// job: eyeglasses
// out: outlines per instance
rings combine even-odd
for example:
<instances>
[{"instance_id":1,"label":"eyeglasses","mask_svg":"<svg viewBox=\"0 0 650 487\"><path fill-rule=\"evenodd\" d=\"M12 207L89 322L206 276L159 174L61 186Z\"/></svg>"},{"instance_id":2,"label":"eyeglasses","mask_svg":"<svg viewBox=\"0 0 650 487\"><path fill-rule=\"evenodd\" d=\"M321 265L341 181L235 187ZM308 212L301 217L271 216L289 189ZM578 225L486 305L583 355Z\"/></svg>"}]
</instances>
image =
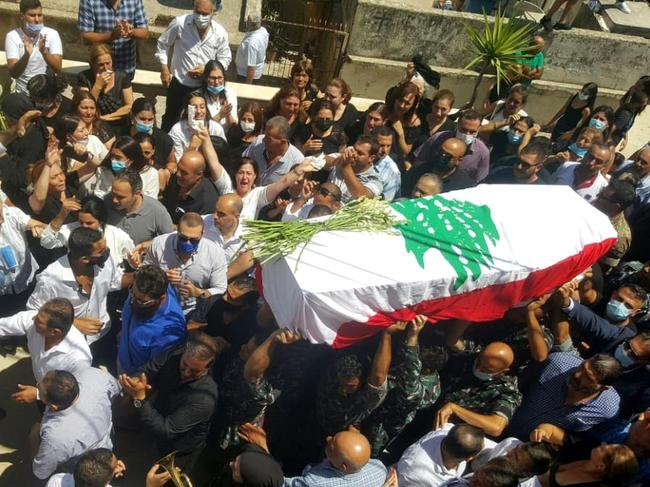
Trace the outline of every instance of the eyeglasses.
<instances>
[{"instance_id":1,"label":"eyeglasses","mask_svg":"<svg viewBox=\"0 0 650 487\"><path fill-rule=\"evenodd\" d=\"M186 242L190 242L194 244L198 244L200 242L201 238L194 238L188 237L184 235L180 234L178 234L178 239Z\"/></svg>"},{"instance_id":2,"label":"eyeglasses","mask_svg":"<svg viewBox=\"0 0 650 487\"><path fill-rule=\"evenodd\" d=\"M130 289L131 298L131 303L136 306L139 307L147 307L153 305L156 301L156 299L150 299L146 301L144 301L136 297L133 292L133 286L131 286Z\"/></svg>"},{"instance_id":3,"label":"eyeglasses","mask_svg":"<svg viewBox=\"0 0 650 487\"><path fill-rule=\"evenodd\" d=\"M223 77L218 77L210 76L207 78L209 81L213 81L217 82L219 81L223 81L226 79Z\"/></svg>"},{"instance_id":4,"label":"eyeglasses","mask_svg":"<svg viewBox=\"0 0 650 487\"><path fill-rule=\"evenodd\" d=\"M318 189L318 193L324 197L326 197L330 196L337 201L340 199L333 191L331 191L324 187L319 187Z\"/></svg>"}]
</instances>

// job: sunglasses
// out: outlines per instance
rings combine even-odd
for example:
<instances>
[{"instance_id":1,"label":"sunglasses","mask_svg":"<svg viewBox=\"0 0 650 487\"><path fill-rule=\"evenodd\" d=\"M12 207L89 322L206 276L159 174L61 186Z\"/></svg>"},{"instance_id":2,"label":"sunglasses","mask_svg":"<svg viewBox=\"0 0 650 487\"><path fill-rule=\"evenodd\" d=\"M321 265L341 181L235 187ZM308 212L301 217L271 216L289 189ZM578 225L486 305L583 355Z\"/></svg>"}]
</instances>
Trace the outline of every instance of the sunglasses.
<instances>
[{"instance_id":1,"label":"sunglasses","mask_svg":"<svg viewBox=\"0 0 650 487\"><path fill-rule=\"evenodd\" d=\"M520 159L515 163L515 166L523 167L528 169L533 168L537 166L537 164L530 164Z\"/></svg>"},{"instance_id":2,"label":"sunglasses","mask_svg":"<svg viewBox=\"0 0 650 487\"><path fill-rule=\"evenodd\" d=\"M326 188L322 187L319 187L318 192L322 196L326 197L330 196L337 201L339 200L339 197L331 191Z\"/></svg>"},{"instance_id":3,"label":"sunglasses","mask_svg":"<svg viewBox=\"0 0 650 487\"><path fill-rule=\"evenodd\" d=\"M181 234L178 234L178 239L186 242L190 242L194 244L198 244L200 242L201 238L192 238L185 236Z\"/></svg>"},{"instance_id":4,"label":"sunglasses","mask_svg":"<svg viewBox=\"0 0 650 487\"><path fill-rule=\"evenodd\" d=\"M630 358L636 362L640 362L643 361L635 352L632 348L630 344L630 340L625 340L623 343L623 347L626 353Z\"/></svg>"}]
</instances>

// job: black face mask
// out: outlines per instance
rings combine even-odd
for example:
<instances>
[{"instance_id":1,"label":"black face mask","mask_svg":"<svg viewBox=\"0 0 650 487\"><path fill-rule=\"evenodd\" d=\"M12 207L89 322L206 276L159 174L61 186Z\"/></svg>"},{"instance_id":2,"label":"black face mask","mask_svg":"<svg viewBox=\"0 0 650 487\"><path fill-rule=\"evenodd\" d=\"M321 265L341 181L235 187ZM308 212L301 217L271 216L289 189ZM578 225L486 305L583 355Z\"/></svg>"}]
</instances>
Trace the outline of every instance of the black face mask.
<instances>
[{"instance_id":1,"label":"black face mask","mask_svg":"<svg viewBox=\"0 0 650 487\"><path fill-rule=\"evenodd\" d=\"M330 129L333 125L334 121L329 119L320 119L315 122L315 126L319 131L324 132Z\"/></svg>"},{"instance_id":2,"label":"black face mask","mask_svg":"<svg viewBox=\"0 0 650 487\"><path fill-rule=\"evenodd\" d=\"M110 256L110 249L107 248L100 256L91 258L90 260L90 264L92 265L96 265L101 268L103 268L106 262Z\"/></svg>"},{"instance_id":3,"label":"black face mask","mask_svg":"<svg viewBox=\"0 0 650 487\"><path fill-rule=\"evenodd\" d=\"M432 169L437 172L444 173L449 171L452 167L452 163L453 157L450 155L442 152L437 154L433 157L431 161Z\"/></svg>"}]
</instances>

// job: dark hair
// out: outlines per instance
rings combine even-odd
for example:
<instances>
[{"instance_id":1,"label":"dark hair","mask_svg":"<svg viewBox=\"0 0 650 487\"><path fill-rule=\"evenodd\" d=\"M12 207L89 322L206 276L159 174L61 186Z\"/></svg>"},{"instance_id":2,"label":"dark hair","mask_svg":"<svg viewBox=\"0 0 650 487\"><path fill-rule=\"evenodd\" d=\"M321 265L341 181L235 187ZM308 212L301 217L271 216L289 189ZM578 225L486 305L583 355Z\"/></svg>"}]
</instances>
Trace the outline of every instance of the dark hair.
<instances>
[{"instance_id":1,"label":"dark hair","mask_svg":"<svg viewBox=\"0 0 650 487\"><path fill-rule=\"evenodd\" d=\"M453 92L449 90L445 89L442 89L437 91L432 100L432 104L441 99L445 99L449 101L450 102L450 106L452 109L455 102L455 96Z\"/></svg>"},{"instance_id":2,"label":"dark hair","mask_svg":"<svg viewBox=\"0 0 650 487\"><path fill-rule=\"evenodd\" d=\"M58 75L50 71L48 74L40 74L32 77L27 84L27 90L32 101L40 101L48 103L54 103L60 101L62 91L66 88L67 84L66 77L62 74Z\"/></svg>"},{"instance_id":3,"label":"dark hair","mask_svg":"<svg viewBox=\"0 0 650 487\"><path fill-rule=\"evenodd\" d=\"M179 120L187 120L187 107L189 103L192 98L199 98L203 99L207 110L207 101L203 93L198 90L194 90L186 95L184 99L183 108ZM208 127L208 119L211 117L206 112L205 126Z\"/></svg>"},{"instance_id":4,"label":"dark hair","mask_svg":"<svg viewBox=\"0 0 650 487\"><path fill-rule=\"evenodd\" d=\"M77 114L64 114L60 119L55 128L55 136L59 139L60 147L65 146L67 142L66 137L74 132L77 128L82 119Z\"/></svg>"},{"instance_id":5,"label":"dark hair","mask_svg":"<svg viewBox=\"0 0 650 487\"><path fill-rule=\"evenodd\" d=\"M631 111L636 114L641 113L647 104L649 96L642 90L637 89L632 91L630 98L628 103L624 104L619 110L623 109L627 109ZM643 104L643 107L639 107L639 105Z\"/></svg>"},{"instance_id":6,"label":"dark hair","mask_svg":"<svg viewBox=\"0 0 650 487\"><path fill-rule=\"evenodd\" d=\"M574 136L573 139L577 139L578 135L583 127L588 127L590 121L596 113L603 113L608 122L608 128L603 132L603 136L607 139L608 138L614 123L615 113L614 109L610 106L606 105L600 105L593 109L589 117L583 124L578 126L574 132Z\"/></svg>"},{"instance_id":7,"label":"dark hair","mask_svg":"<svg viewBox=\"0 0 650 487\"><path fill-rule=\"evenodd\" d=\"M374 128L371 133L371 135L378 138L379 136L385 137L389 136L394 137L394 131L390 128L386 126L382 125Z\"/></svg>"},{"instance_id":8,"label":"dark hair","mask_svg":"<svg viewBox=\"0 0 650 487\"><path fill-rule=\"evenodd\" d=\"M114 183L118 181L127 182L131 187L133 193L142 193L143 187L142 179L140 176L140 174L134 171L127 169L127 170L114 176Z\"/></svg>"},{"instance_id":9,"label":"dark hair","mask_svg":"<svg viewBox=\"0 0 650 487\"><path fill-rule=\"evenodd\" d=\"M143 111L149 111L156 115L155 103L151 100L145 97L140 97L133 102L131 109L131 115L134 116ZM154 125L155 123L155 116L154 118Z\"/></svg>"},{"instance_id":10,"label":"dark hair","mask_svg":"<svg viewBox=\"0 0 650 487\"><path fill-rule=\"evenodd\" d=\"M248 164L252 166L256 177L256 180L259 175L259 169L257 164L255 160L246 157L242 157L235 166L235 173L244 165Z\"/></svg>"},{"instance_id":11,"label":"dark hair","mask_svg":"<svg viewBox=\"0 0 650 487\"><path fill-rule=\"evenodd\" d=\"M267 120L280 116L280 104L281 100L291 97L294 97L301 101L300 93L296 87L292 84L287 84L278 90L269 102L266 111ZM304 123L308 119L308 114L303 109L300 104L297 115L297 118L300 123Z\"/></svg>"},{"instance_id":12,"label":"dark hair","mask_svg":"<svg viewBox=\"0 0 650 487\"><path fill-rule=\"evenodd\" d=\"M420 93L418 88L414 83L410 82L403 83L399 85L391 92L386 104L386 109L387 115L391 115L394 111L394 106L396 101L408 95L414 95L414 101L413 105L408 112L404 114L404 119L409 120L416 111L420 101Z\"/></svg>"},{"instance_id":13,"label":"dark hair","mask_svg":"<svg viewBox=\"0 0 650 487\"><path fill-rule=\"evenodd\" d=\"M332 210L327 206L323 205L314 205L310 210L307 217L310 218L315 218L324 216L328 216L333 214Z\"/></svg>"},{"instance_id":14,"label":"dark hair","mask_svg":"<svg viewBox=\"0 0 650 487\"><path fill-rule=\"evenodd\" d=\"M41 2L38 0L21 0L19 6L20 13L24 13L29 10L38 8L42 8Z\"/></svg>"},{"instance_id":15,"label":"dark hair","mask_svg":"<svg viewBox=\"0 0 650 487\"><path fill-rule=\"evenodd\" d=\"M520 150L520 155L525 155L529 154L536 155L538 159L538 163L543 163L553 152L553 147L552 143L548 138L540 136L534 136L525 147Z\"/></svg>"},{"instance_id":16,"label":"dark hair","mask_svg":"<svg viewBox=\"0 0 650 487\"><path fill-rule=\"evenodd\" d=\"M342 103L348 103L352 96L352 91L349 85L346 81L341 78L333 78L328 82L328 86L333 86L337 88L341 91L341 95L345 101Z\"/></svg>"},{"instance_id":17,"label":"dark hair","mask_svg":"<svg viewBox=\"0 0 650 487\"><path fill-rule=\"evenodd\" d=\"M179 220L178 225L182 224L186 225L190 227L196 227L200 226L203 227L203 219L199 213L193 212L188 212L183 214Z\"/></svg>"},{"instance_id":18,"label":"dark hair","mask_svg":"<svg viewBox=\"0 0 650 487\"><path fill-rule=\"evenodd\" d=\"M312 62L308 59L304 59L296 62L292 67L290 73L291 80L297 74L304 72L309 76L309 84L315 83L314 75L314 71Z\"/></svg>"},{"instance_id":19,"label":"dark hair","mask_svg":"<svg viewBox=\"0 0 650 487\"><path fill-rule=\"evenodd\" d=\"M520 445L521 450L530 458L530 465L516 465L510 462L515 472L519 478L526 478L544 474L549 468L555 457L555 452L549 444L541 442L528 442Z\"/></svg>"},{"instance_id":20,"label":"dark hair","mask_svg":"<svg viewBox=\"0 0 650 487\"><path fill-rule=\"evenodd\" d=\"M381 114L382 118L386 119L386 112L385 114L386 104L383 102L375 102L369 106L365 113L367 114L373 112L377 112Z\"/></svg>"},{"instance_id":21,"label":"dark hair","mask_svg":"<svg viewBox=\"0 0 650 487\"><path fill-rule=\"evenodd\" d=\"M586 102L589 109L593 112L594 105L598 94L598 86L595 82L590 82L582 85L581 91L588 93L588 98Z\"/></svg>"},{"instance_id":22,"label":"dark hair","mask_svg":"<svg viewBox=\"0 0 650 487\"><path fill-rule=\"evenodd\" d=\"M111 480L113 476L113 454L110 449L102 448L97 448L86 452L80 457L73 473L74 483L75 487L105 487Z\"/></svg>"},{"instance_id":23,"label":"dark hair","mask_svg":"<svg viewBox=\"0 0 650 487\"><path fill-rule=\"evenodd\" d=\"M633 294L636 299L641 300L644 304L648 298L648 294L644 288L638 285L634 284L624 284L620 286L619 285L619 289L625 288L629 290Z\"/></svg>"},{"instance_id":24,"label":"dark hair","mask_svg":"<svg viewBox=\"0 0 650 487\"><path fill-rule=\"evenodd\" d=\"M67 334L74 321L74 308L69 300L62 298L54 298L49 300L41 306L40 310L47 315L47 326L48 328L61 330L64 336Z\"/></svg>"},{"instance_id":25,"label":"dark hair","mask_svg":"<svg viewBox=\"0 0 650 487\"><path fill-rule=\"evenodd\" d=\"M528 91L523 85L519 84L514 84L509 90L506 99L510 97L512 95L517 94L522 95L523 99L523 104L525 104L527 100L529 92Z\"/></svg>"},{"instance_id":26,"label":"dark hair","mask_svg":"<svg viewBox=\"0 0 650 487\"><path fill-rule=\"evenodd\" d=\"M527 117L522 117L518 120L510 125L513 126L520 122L524 122L528 128L532 127L532 126L534 123L534 121L532 117L526 116Z\"/></svg>"},{"instance_id":27,"label":"dark hair","mask_svg":"<svg viewBox=\"0 0 650 487\"><path fill-rule=\"evenodd\" d=\"M73 374L67 371L59 370L50 371L41 379L41 385L45 388L47 404L53 404L60 410L64 410L71 406L79 394L79 384Z\"/></svg>"},{"instance_id":28,"label":"dark hair","mask_svg":"<svg viewBox=\"0 0 650 487\"><path fill-rule=\"evenodd\" d=\"M473 426L466 424L460 424L451 428L451 429L442 441L441 447L444 451L455 459L461 459L465 460L474 456L480 452L483 446L485 436L482 430Z\"/></svg>"},{"instance_id":29,"label":"dark hair","mask_svg":"<svg viewBox=\"0 0 650 487\"><path fill-rule=\"evenodd\" d=\"M166 294L168 285L168 279L166 273L159 267L152 265L143 265L135 272L134 284L140 292L149 296L155 299L160 299Z\"/></svg>"},{"instance_id":30,"label":"dark hair","mask_svg":"<svg viewBox=\"0 0 650 487\"><path fill-rule=\"evenodd\" d=\"M372 156L376 156L379 151L379 144L375 136L360 135L357 140L355 144L370 144L370 149L369 154Z\"/></svg>"},{"instance_id":31,"label":"dark hair","mask_svg":"<svg viewBox=\"0 0 650 487\"><path fill-rule=\"evenodd\" d=\"M458 121L460 124L460 121L465 120L473 121L474 120L482 120L482 117L476 110L470 109L462 112L459 117Z\"/></svg>"},{"instance_id":32,"label":"dark hair","mask_svg":"<svg viewBox=\"0 0 650 487\"><path fill-rule=\"evenodd\" d=\"M150 144L155 151L155 140L153 136L151 134L142 132L139 132L134 135L134 139L138 144L142 144L146 142Z\"/></svg>"},{"instance_id":33,"label":"dark hair","mask_svg":"<svg viewBox=\"0 0 650 487\"><path fill-rule=\"evenodd\" d=\"M503 457L498 457L489 461L477 469L469 481L469 487L517 487L519 484L519 478L514 471L512 466L508 459Z\"/></svg>"},{"instance_id":34,"label":"dark hair","mask_svg":"<svg viewBox=\"0 0 650 487\"><path fill-rule=\"evenodd\" d=\"M331 111L334 116L336 111L331 102L325 98L321 98L316 100L313 104L311 110L312 116L312 120L320 110L327 110Z\"/></svg>"},{"instance_id":35,"label":"dark hair","mask_svg":"<svg viewBox=\"0 0 650 487\"><path fill-rule=\"evenodd\" d=\"M448 353L445 347L439 346L420 347L419 357L423 368L433 371L438 371L445 367L448 360ZM439 176L433 175L437 177Z\"/></svg>"},{"instance_id":36,"label":"dark hair","mask_svg":"<svg viewBox=\"0 0 650 487\"><path fill-rule=\"evenodd\" d=\"M333 365L336 378L340 380L348 380L356 378L360 378L363 374L363 367L357 356L353 354L349 354L338 359Z\"/></svg>"},{"instance_id":37,"label":"dark hair","mask_svg":"<svg viewBox=\"0 0 650 487\"><path fill-rule=\"evenodd\" d=\"M77 213L87 213L91 215L100 222L102 228L105 224L107 219L107 209L104 200L94 195L90 195L82 200L80 209Z\"/></svg>"},{"instance_id":38,"label":"dark hair","mask_svg":"<svg viewBox=\"0 0 650 487\"><path fill-rule=\"evenodd\" d=\"M221 71L224 78L224 87L226 84L226 71L223 65L220 61L216 59L211 59L205 66L203 74L202 83L202 89L207 93L208 78L213 70L218 69ZM224 91L218 95L219 100L223 103L227 100L225 91Z\"/></svg>"},{"instance_id":39,"label":"dark hair","mask_svg":"<svg viewBox=\"0 0 650 487\"><path fill-rule=\"evenodd\" d=\"M77 259L83 257L88 257L92 252L92 246L104 237L101 231L83 227L78 227L72 231L68 239L68 247L70 258Z\"/></svg>"},{"instance_id":40,"label":"dark hair","mask_svg":"<svg viewBox=\"0 0 650 487\"><path fill-rule=\"evenodd\" d=\"M249 102L239 106L239 117L245 113L251 113L255 120L255 128L253 133L258 135L262 132L264 124L264 113L262 108L259 103L255 102Z\"/></svg>"},{"instance_id":41,"label":"dark hair","mask_svg":"<svg viewBox=\"0 0 650 487\"><path fill-rule=\"evenodd\" d=\"M612 179L606 189L612 192L610 199L611 201L620 205L622 209L625 209L634 203L636 196L636 191L635 184L626 180L616 179Z\"/></svg>"},{"instance_id":42,"label":"dark hair","mask_svg":"<svg viewBox=\"0 0 650 487\"><path fill-rule=\"evenodd\" d=\"M128 159L132 161L128 168L131 171L138 173L147 165L146 161L139 143L131 136L119 136L111 147L111 151L114 149L118 149L124 153ZM110 151L103 164L110 166Z\"/></svg>"},{"instance_id":43,"label":"dark hair","mask_svg":"<svg viewBox=\"0 0 650 487\"><path fill-rule=\"evenodd\" d=\"M600 385L610 385L619 378L623 371L622 367L619 361L610 355L605 354L597 354L588 359L592 370L595 374Z\"/></svg>"}]
</instances>

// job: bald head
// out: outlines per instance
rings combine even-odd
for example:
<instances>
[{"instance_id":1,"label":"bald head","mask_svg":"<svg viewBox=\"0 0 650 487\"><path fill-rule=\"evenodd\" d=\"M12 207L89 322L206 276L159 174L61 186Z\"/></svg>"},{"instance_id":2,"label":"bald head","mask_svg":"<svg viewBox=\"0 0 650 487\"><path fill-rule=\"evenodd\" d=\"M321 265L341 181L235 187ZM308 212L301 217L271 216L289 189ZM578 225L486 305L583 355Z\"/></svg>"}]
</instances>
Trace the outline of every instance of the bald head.
<instances>
[{"instance_id":1,"label":"bald head","mask_svg":"<svg viewBox=\"0 0 650 487\"><path fill-rule=\"evenodd\" d=\"M243 208L243 201L236 193L222 195L217 201L214 214L213 215L214 222L224 237L230 237L235 231L238 228L240 216Z\"/></svg>"},{"instance_id":2,"label":"bald head","mask_svg":"<svg viewBox=\"0 0 650 487\"><path fill-rule=\"evenodd\" d=\"M366 465L370 458L371 450L370 445L366 437L359 433L354 431L342 431L329 438L326 449L327 458L334 467L346 474L350 474L358 472Z\"/></svg>"},{"instance_id":3,"label":"bald head","mask_svg":"<svg viewBox=\"0 0 650 487\"><path fill-rule=\"evenodd\" d=\"M243 201L240 196L235 193L232 193L221 196L218 200L216 206L216 211L238 216L241 212L243 208Z\"/></svg>"},{"instance_id":4,"label":"bald head","mask_svg":"<svg viewBox=\"0 0 650 487\"><path fill-rule=\"evenodd\" d=\"M444 141L441 146L442 150L446 153L450 155L456 160L460 160L465 154L467 147L465 143L459 139L455 138L451 138Z\"/></svg>"},{"instance_id":5,"label":"bald head","mask_svg":"<svg viewBox=\"0 0 650 487\"><path fill-rule=\"evenodd\" d=\"M184 152L180 159L178 166L182 165L189 170L191 168L194 172L199 171L205 171L205 159L199 151L195 150L189 150Z\"/></svg>"},{"instance_id":6,"label":"bald head","mask_svg":"<svg viewBox=\"0 0 650 487\"><path fill-rule=\"evenodd\" d=\"M193 150L189 150L184 153L178 163L176 177L177 182L179 187L185 190L195 187L199 185L203 176L206 166L204 157L200 152Z\"/></svg>"},{"instance_id":7,"label":"bald head","mask_svg":"<svg viewBox=\"0 0 650 487\"><path fill-rule=\"evenodd\" d=\"M480 366L482 371L493 374L505 371L511 366L514 360L514 353L511 347L507 344L503 342L492 342L484 348L480 355Z\"/></svg>"}]
</instances>

